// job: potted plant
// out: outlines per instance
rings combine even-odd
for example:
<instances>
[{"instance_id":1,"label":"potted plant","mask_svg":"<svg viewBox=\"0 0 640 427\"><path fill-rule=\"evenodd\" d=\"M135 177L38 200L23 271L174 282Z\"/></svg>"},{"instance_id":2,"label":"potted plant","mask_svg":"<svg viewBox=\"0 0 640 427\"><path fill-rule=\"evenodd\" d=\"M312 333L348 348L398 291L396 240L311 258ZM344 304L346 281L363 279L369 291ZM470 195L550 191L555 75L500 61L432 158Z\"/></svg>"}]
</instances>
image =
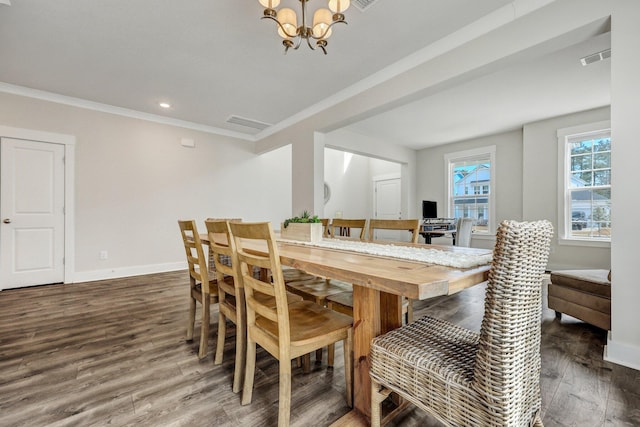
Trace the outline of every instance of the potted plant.
<instances>
[{"instance_id":1,"label":"potted plant","mask_svg":"<svg viewBox=\"0 0 640 427\"><path fill-rule=\"evenodd\" d=\"M287 219L281 224L281 237L284 239L312 242L322 241L323 227L321 221L317 215L313 216L306 210L301 215Z\"/></svg>"}]
</instances>

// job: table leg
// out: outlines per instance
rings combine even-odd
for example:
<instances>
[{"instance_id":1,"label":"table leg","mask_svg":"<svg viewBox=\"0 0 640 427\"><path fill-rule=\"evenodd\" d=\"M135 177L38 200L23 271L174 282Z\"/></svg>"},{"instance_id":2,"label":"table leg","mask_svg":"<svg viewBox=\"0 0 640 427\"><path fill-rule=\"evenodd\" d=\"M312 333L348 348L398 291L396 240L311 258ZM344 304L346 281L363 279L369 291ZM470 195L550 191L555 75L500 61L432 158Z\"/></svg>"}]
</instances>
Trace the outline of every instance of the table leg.
<instances>
[{"instance_id":1,"label":"table leg","mask_svg":"<svg viewBox=\"0 0 640 427\"><path fill-rule=\"evenodd\" d=\"M371 412L371 383L369 375L370 365L369 355L372 338L402 325L402 310L401 297L389 294L372 289L353 285L353 296L354 306L353 310L354 326L354 409L369 419Z\"/></svg>"}]
</instances>

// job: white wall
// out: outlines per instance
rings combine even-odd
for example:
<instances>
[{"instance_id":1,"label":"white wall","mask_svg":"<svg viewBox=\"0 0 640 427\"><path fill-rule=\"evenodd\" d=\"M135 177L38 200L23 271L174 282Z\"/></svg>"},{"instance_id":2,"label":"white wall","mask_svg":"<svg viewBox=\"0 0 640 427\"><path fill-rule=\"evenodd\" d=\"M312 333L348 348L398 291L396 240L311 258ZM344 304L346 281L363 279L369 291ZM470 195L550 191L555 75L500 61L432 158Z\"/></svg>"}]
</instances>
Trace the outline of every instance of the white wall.
<instances>
[{"instance_id":1,"label":"white wall","mask_svg":"<svg viewBox=\"0 0 640 427\"><path fill-rule=\"evenodd\" d=\"M371 218L373 214L373 178L382 175L396 174L400 177L401 169L401 164L339 150L328 148L324 149L324 179L331 188L331 197L324 207L324 217L333 218L338 213L344 218Z\"/></svg>"},{"instance_id":2,"label":"white wall","mask_svg":"<svg viewBox=\"0 0 640 427\"><path fill-rule=\"evenodd\" d=\"M532 220L544 218L550 220L554 225L555 233L552 245L549 263L549 269L585 268L596 268L609 269L611 264L611 253L610 248L577 246L573 245L558 245L558 149L557 130L564 128L592 123L610 119L610 108L606 107L559 117L525 125L523 132L524 141L523 154L522 187L523 219Z\"/></svg>"},{"instance_id":3,"label":"white wall","mask_svg":"<svg viewBox=\"0 0 640 427\"><path fill-rule=\"evenodd\" d=\"M415 200L416 164L416 151L367 136L362 135L345 129L341 129L326 134L324 141L327 147L350 152L371 158L370 167L372 168L371 177L384 173L388 170L397 171L395 165L399 165L402 183L401 194L402 213L408 218L415 218L418 213ZM372 195L371 181L369 194ZM369 206L374 202L370 197ZM375 162L376 159L383 162Z\"/></svg>"},{"instance_id":4,"label":"white wall","mask_svg":"<svg viewBox=\"0 0 640 427\"><path fill-rule=\"evenodd\" d=\"M612 103L611 114L612 136L612 241L611 247L612 269L612 327L605 353L605 359L640 370L640 311L638 305L640 298L640 287L638 283L638 242L640 242L640 228L638 222L637 184L634 179L638 171L640 123L638 116L638 101L640 97L640 82L637 76L637 71L640 67L640 60L637 54L640 49L640 3L636 0L614 0L613 4L612 23L612 62L611 95Z\"/></svg>"},{"instance_id":5,"label":"white wall","mask_svg":"<svg viewBox=\"0 0 640 427\"><path fill-rule=\"evenodd\" d=\"M369 191L370 185L369 181L370 173L369 160L365 157L337 150L325 148L324 153L324 179L331 188L331 197L324 207L324 217L333 218L338 215L344 218L369 218L371 209L369 202L370 198Z\"/></svg>"},{"instance_id":6,"label":"white wall","mask_svg":"<svg viewBox=\"0 0 640 427\"><path fill-rule=\"evenodd\" d=\"M173 269L186 265L176 220L194 218L202 228L205 217L241 217L247 220L268 220L277 224L291 213L291 147L285 147L260 156L254 154L252 143L190 130L13 95L0 93L0 125L73 135L77 137L75 173L75 251L76 281L87 280ZM195 139L196 149L179 146L182 137ZM100 250L108 250L108 260L99 260Z\"/></svg>"},{"instance_id":7,"label":"white wall","mask_svg":"<svg viewBox=\"0 0 640 427\"><path fill-rule=\"evenodd\" d=\"M418 151L417 192L417 203L421 209L422 200L432 200L438 202L438 215L443 217L447 215L446 198L445 166L444 159L445 154L496 145L496 164L493 171L495 175L495 188L491 190L495 197L495 211L496 225L502 220L509 219L522 220L522 131L514 131L505 133L444 145ZM471 247L492 249L495 242L495 235L483 237L473 236ZM439 244L451 244L451 239L445 238L436 238L431 242Z\"/></svg>"}]
</instances>

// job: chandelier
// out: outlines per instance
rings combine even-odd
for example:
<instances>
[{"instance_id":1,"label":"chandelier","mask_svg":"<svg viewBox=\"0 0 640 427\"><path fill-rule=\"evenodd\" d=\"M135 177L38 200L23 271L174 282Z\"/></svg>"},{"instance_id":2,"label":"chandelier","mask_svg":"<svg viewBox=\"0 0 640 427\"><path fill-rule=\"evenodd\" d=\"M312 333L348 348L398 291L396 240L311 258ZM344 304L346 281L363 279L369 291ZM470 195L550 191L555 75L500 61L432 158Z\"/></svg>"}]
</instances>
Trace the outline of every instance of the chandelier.
<instances>
[{"instance_id":1,"label":"chandelier","mask_svg":"<svg viewBox=\"0 0 640 427\"><path fill-rule=\"evenodd\" d=\"M304 39L312 51L319 47L326 54L327 39L331 36L333 24L342 23L347 24L343 13L350 5L350 0L328 0L328 8L321 8L316 10L313 15L312 25L308 26L307 7L308 0L299 0L301 4L301 14L302 20L300 26L298 23L296 13L293 9L289 8L274 9L280 4L280 0L259 0L259 3L265 7L262 19L270 19L276 22L278 34L283 38L283 44L285 47L285 55L290 48L297 50Z\"/></svg>"}]
</instances>

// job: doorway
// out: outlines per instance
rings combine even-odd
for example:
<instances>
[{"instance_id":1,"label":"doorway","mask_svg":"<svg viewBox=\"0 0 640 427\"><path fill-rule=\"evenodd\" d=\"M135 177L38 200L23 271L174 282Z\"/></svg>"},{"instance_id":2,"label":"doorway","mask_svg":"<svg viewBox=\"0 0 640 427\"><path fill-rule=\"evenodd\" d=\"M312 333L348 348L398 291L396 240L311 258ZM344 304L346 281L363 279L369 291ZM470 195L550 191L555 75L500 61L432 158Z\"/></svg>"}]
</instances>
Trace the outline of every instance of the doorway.
<instances>
[{"instance_id":1,"label":"doorway","mask_svg":"<svg viewBox=\"0 0 640 427\"><path fill-rule=\"evenodd\" d=\"M72 166L74 137L4 127L0 128L0 289L14 288L37 285L68 282L72 281L72 251L73 179Z\"/></svg>"},{"instance_id":2,"label":"doorway","mask_svg":"<svg viewBox=\"0 0 640 427\"><path fill-rule=\"evenodd\" d=\"M377 219L402 219L401 196L401 180L400 176L391 175L373 178L374 198L374 213L373 217ZM374 233L374 240L382 240L401 241L406 240L406 233L398 230L376 230Z\"/></svg>"}]
</instances>

